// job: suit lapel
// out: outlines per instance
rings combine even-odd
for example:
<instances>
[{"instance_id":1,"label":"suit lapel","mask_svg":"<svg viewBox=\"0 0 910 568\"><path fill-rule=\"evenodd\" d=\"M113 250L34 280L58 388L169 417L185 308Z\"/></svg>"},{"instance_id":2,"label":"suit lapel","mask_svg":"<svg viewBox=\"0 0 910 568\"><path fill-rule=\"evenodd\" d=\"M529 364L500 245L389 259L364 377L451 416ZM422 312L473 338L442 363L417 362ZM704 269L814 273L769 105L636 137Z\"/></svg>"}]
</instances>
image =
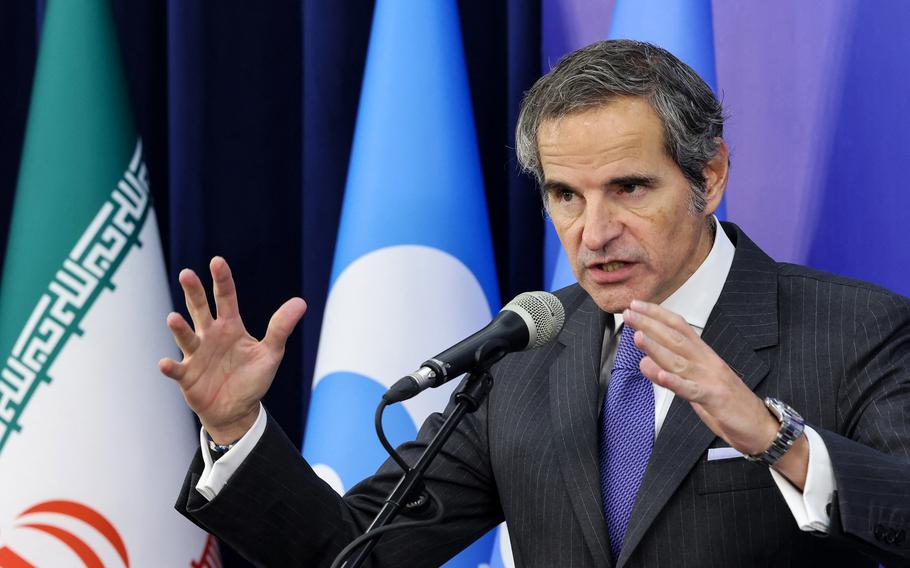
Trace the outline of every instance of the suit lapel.
<instances>
[{"instance_id":1,"label":"suit lapel","mask_svg":"<svg viewBox=\"0 0 910 568\"><path fill-rule=\"evenodd\" d=\"M578 306L571 314L558 338L563 347L549 371L549 390L551 419L555 431L556 451L560 467L574 512L582 529L584 537L597 566L611 566L607 530L603 514L598 455L598 387L603 329L606 314L602 313L586 293Z\"/></svg>"},{"instance_id":2,"label":"suit lapel","mask_svg":"<svg viewBox=\"0 0 910 568\"><path fill-rule=\"evenodd\" d=\"M736 252L727 281L706 325L702 338L742 379L754 391L768 373L769 367L755 352L776 344L778 333L777 310L777 266L734 225L727 225L730 236L736 246ZM715 436L698 417L688 402L677 397L673 401L653 449L628 526L626 536L617 566L624 566L656 518L713 440Z\"/></svg>"}]
</instances>

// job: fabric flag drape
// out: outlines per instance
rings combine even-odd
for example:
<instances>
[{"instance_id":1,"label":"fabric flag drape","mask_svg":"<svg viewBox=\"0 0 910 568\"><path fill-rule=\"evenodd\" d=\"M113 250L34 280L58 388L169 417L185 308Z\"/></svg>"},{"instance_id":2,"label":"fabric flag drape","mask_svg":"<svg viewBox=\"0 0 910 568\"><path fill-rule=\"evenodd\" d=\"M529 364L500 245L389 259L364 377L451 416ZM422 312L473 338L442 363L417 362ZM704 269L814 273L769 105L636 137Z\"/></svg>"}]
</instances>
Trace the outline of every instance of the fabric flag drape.
<instances>
[{"instance_id":1,"label":"fabric flag drape","mask_svg":"<svg viewBox=\"0 0 910 568\"><path fill-rule=\"evenodd\" d=\"M319 475L341 494L374 471L387 457L375 436L372 417L383 392L400 377L414 370L423 361L485 325L500 305L456 1L379 0L376 4L331 279L317 358L303 453ZM403 404L387 408L384 421L386 432L394 444L415 438L418 427L430 413L443 410L457 380L443 388L431 389ZM445 565L474 568L489 562L492 540L491 532Z\"/></svg>"},{"instance_id":2,"label":"fabric flag drape","mask_svg":"<svg viewBox=\"0 0 910 568\"><path fill-rule=\"evenodd\" d=\"M193 423L176 387L158 374L156 362L176 349L163 322L171 307L158 232L149 196L147 167L130 112L110 6L105 0L50 1L46 10L0 292L0 486L0 566L218 566L215 541L172 510L173 497L194 449Z\"/></svg>"},{"instance_id":3,"label":"fabric flag drape","mask_svg":"<svg viewBox=\"0 0 910 568\"><path fill-rule=\"evenodd\" d=\"M648 42L663 47L693 68L712 89L716 93L717 89L711 0L616 0L607 37L611 39L631 39ZM545 238L545 285L553 291L575 282L569 263L559 244L555 231L548 221ZM722 220L726 218L724 200L715 214Z\"/></svg>"}]
</instances>

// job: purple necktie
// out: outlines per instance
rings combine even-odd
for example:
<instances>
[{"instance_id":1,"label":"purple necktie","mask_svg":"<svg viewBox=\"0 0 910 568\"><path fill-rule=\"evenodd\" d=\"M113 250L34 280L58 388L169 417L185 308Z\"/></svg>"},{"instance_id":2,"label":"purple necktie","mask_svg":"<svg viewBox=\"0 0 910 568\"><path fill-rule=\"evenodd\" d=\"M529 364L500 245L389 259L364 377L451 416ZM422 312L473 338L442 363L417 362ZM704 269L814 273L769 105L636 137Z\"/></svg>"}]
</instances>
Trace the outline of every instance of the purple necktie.
<instances>
[{"instance_id":1,"label":"purple necktie","mask_svg":"<svg viewBox=\"0 0 910 568\"><path fill-rule=\"evenodd\" d=\"M655 403L652 383L640 372L639 365L644 355L635 345L633 339L635 330L625 325L622 331L604 401L600 437L600 462L601 484L605 514L613 557L617 558L624 542L627 526L645 470L651 454L655 435Z\"/></svg>"}]
</instances>

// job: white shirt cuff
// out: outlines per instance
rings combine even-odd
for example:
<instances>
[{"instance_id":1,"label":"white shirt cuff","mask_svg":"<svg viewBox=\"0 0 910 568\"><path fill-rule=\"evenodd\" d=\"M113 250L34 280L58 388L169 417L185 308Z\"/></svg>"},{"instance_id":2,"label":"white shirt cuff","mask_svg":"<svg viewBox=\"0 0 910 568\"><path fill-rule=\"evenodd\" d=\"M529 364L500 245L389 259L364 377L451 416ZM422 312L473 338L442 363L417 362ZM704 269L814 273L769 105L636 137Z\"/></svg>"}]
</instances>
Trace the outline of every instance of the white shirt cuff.
<instances>
[{"instance_id":1,"label":"white shirt cuff","mask_svg":"<svg viewBox=\"0 0 910 568\"><path fill-rule=\"evenodd\" d=\"M804 430L809 447L809 461L805 486L802 493L781 474L772 468L771 474L793 515L800 529L804 531L825 533L829 532L830 522L826 507L833 501L833 494L836 489L836 482L829 454L822 438L811 428L806 426Z\"/></svg>"},{"instance_id":2,"label":"white shirt cuff","mask_svg":"<svg viewBox=\"0 0 910 568\"><path fill-rule=\"evenodd\" d=\"M204 469L196 485L196 490L209 501L214 499L255 446L264 433L267 422L267 415L263 406L260 402L259 413L254 424L246 434L234 444L232 448L216 461L212 459L208 446L206 432L200 428L200 441L204 463Z\"/></svg>"}]
</instances>

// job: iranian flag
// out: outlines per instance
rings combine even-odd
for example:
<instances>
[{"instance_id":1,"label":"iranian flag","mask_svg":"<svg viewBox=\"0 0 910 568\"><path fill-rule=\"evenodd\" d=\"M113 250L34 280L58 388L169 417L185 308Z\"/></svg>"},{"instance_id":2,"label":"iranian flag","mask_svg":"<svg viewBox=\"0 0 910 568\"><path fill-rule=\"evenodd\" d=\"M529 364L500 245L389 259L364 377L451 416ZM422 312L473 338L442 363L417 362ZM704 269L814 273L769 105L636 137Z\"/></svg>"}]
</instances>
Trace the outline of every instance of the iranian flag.
<instances>
[{"instance_id":1,"label":"iranian flag","mask_svg":"<svg viewBox=\"0 0 910 568\"><path fill-rule=\"evenodd\" d=\"M196 567L220 565L213 539L173 511L172 504L194 448L194 424L176 386L158 374L157 360L176 350L164 323L171 306L159 236L150 198L143 148L132 121L110 6L106 0L50 0L47 5L0 291L0 567Z\"/></svg>"}]
</instances>

